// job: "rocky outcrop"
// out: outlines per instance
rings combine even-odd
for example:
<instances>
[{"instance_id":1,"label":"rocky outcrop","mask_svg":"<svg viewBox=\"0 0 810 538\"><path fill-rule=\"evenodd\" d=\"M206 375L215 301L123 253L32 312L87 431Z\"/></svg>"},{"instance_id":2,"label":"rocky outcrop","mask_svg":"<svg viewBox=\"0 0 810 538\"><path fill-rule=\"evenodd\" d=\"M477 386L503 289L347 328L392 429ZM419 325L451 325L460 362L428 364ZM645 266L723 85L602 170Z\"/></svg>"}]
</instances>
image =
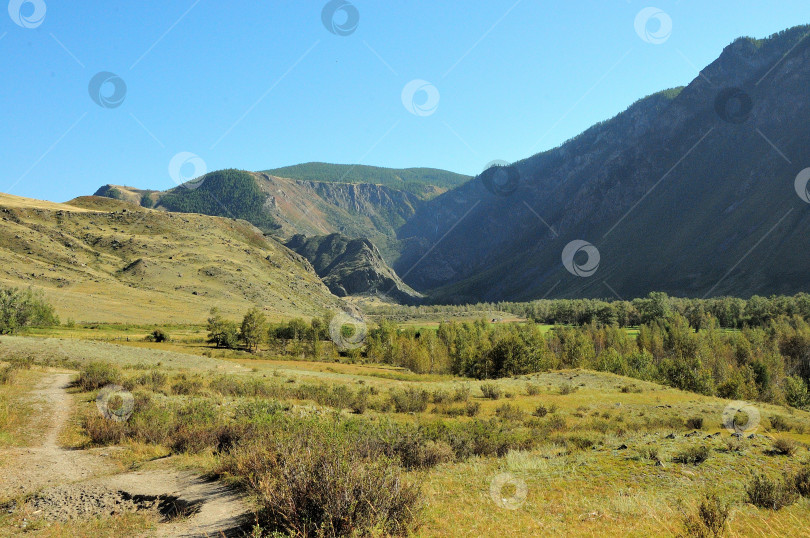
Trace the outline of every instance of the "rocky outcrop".
<instances>
[{"instance_id":1,"label":"rocky outcrop","mask_svg":"<svg viewBox=\"0 0 810 538\"><path fill-rule=\"evenodd\" d=\"M332 234L325 236L306 237L302 235L296 235L285 245L308 260L331 292L340 297L359 295L374 295L394 300L401 303L410 304L417 302L421 296L405 284L390 267L386 265L376 247L368 239L350 239L339 234Z\"/></svg>"}]
</instances>

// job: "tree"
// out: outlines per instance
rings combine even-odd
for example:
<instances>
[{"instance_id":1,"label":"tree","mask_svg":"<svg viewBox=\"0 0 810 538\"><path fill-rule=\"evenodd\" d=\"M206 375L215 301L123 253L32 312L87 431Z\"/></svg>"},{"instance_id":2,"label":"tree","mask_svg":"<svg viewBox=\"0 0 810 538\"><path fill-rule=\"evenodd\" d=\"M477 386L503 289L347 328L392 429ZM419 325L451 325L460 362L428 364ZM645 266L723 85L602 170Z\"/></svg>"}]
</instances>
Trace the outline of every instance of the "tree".
<instances>
[{"instance_id":1,"label":"tree","mask_svg":"<svg viewBox=\"0 0 810 538\"><path fill-rule=\"evenodd\" d=\"M256 352L264 337L265 329L265 315L257 308L253 306L245 315L242 322L239 337L244 343L249 352Z\"/></svg>"},{"instance_id":2,"label":"tree","mask_svg":"<svg viewBox=\"0 0 810 538\"><path fill-rule=\"evenodd\" d=\"M17 288L0 288L0 334L12 334L23 328L30 327L42 327L58 325L59 321L52 306L46 301L42 292L31 289L21 290Z\"/></svg>"},{"instance_id":3,"label":"tree","mask_svg":"<svg viewBox=\"0 0 810 538\"><path fill-rule=\"evenodd\" d=\"M237 346L238 340L238 327L235 322L223 319L216 307L213 307L210 312L211 317L208 318L208 330L209 332L207 342L215 345L219 348L233 349Z\"/></svg>"}]
</instances>

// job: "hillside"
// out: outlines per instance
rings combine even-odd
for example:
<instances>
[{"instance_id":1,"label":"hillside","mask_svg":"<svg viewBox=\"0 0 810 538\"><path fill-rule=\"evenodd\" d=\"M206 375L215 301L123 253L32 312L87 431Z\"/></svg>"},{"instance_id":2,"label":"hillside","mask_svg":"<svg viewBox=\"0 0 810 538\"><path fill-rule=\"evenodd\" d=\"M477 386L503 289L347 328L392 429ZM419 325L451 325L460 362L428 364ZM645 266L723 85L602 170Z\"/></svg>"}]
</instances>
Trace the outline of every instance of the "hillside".
<instances>
[{"instance_id":1,"label":"hillside","mask_svg":"<svg viewBox=\"0 0 810 538\"><path fill-rule=\"evenodd\" d=\"M211 307L215 306L233 316L240 315L252 305L261 305L271 317L320 314L324 309L337 306L339 302L318 279L308 262L273 240L265 238L258 229L244 221L198 215L182 215L139 208L131 204L99 197L82 197L65 204L43 202L2 194L0 198L0 283L42 289L63 320L166 323L203 322Z\"/></svg>"},{"instance_id":2,"label":"hillside","mask_svg":"<svg viewBox=\"0 0 810 538\"><path fill-rule=\"evenodd\" d=\"M422 197L429 197L439 193L430 187L438 187L439 191L451 189L472 179L468 176L438 169L424 168L395 169L362 165L347 165L312 162L263 171L270 175L306 181L314 181L330 183L357 183L380 185L416 194Z\"/></svg>"},{"instance_id":3,"label":"hillside","mask_svg":"<svg viewBox=\"0 0 810 538\"><path fill-rule=\"evenodd\" d=\"M615 118L597 125L559 147L514 164L509 170L511 183L494 195L480 180L467 183L424 204L397 234L405 248L394 266L417 291L430 290L434 300L452 302L549 297L606 296L639 297L655 289L685 296L793 293L807 289L810 211L794 190L795 175L809 164L810 132L803 128L810 118L806 89L810 76L810 40L803 39L810 28L798 27L764 40L739 38L686 87L646 97ZM572 275L560 263L564 247L574 240L586 240L598 248L601 262L592 279Z\"/></svg>"},{"instance_id":4,"label":"hillside","mask_svg":"<svg viewBox=\"0 0 810 538\"><path fill-rule=\"evenodd\" d=\"M95 195L124 200L139 205L178 212L190 212L239 218L249 221L264 231L286 240L297 234L314 235L342 234L351 238L367 238L377 245L389 265L399 254L400 248L395 231L408 220L425 201L470 178L440 170L426 169L395 170L361 166L323 165L312 163L263 173L229 170L213 172L183 186L161 192L116 185L105 185L96 191ZM294 178L282 175L288 173Z\"/></svg>"},{"instance_id":5,"label":"hillside","mask_svg":"<svg viewBox=\"0 0 810 538\"><path fill-rule=\"evenodd\" d=\"M339 234L332 234L327 236L316 236L308 238L302 235L296 235L285 245L312 263L315 270L333 294L342 297L360 295L385 297L404 304L417 302L421 296L405 284L384 261L376 247L368 239L350 239Z\"/></svg>"}]
</instances>

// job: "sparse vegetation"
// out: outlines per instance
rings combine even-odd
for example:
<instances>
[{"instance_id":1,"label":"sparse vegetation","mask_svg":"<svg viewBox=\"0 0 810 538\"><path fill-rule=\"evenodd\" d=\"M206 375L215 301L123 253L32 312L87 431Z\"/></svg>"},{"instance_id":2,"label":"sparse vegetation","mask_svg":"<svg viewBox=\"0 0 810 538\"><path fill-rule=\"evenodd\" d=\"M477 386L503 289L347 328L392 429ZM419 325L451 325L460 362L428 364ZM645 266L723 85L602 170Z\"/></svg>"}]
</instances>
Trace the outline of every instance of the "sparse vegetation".
<instances>
[{"instance_id":1,"label":"sparse vegetation","mask_svg":"<svg viewBox=\"0 0 810 538\"><path fill-rule=\"evenodd\" d=\"M754 475L746 487L747 501L752 504L760 508L764 508L777 511L796 502L798 496L793 485L784 481L780 482L763 475Z\"/></svg>"},{"instance_id":2,"label":"sparse vegetation","mask_svg":"<svg viewBox=\"0 0 810 538\"><path fill-rule=\"evenodd\" d=\"M674 462L685 464L698 465L706 461L710 454L710 447L703 445L698 446L690 446L678 453L673 458Z\"/></svg>"}]
</instances>

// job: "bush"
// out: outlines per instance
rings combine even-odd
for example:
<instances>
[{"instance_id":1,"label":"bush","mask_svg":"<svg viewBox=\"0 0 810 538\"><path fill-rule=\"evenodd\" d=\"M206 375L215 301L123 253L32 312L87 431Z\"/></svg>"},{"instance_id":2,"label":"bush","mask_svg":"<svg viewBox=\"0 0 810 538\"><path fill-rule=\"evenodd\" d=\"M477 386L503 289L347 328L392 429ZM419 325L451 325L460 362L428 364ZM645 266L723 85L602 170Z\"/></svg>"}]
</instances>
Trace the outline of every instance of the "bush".
<instances>
[{"instance_id":1,"label":"bush","mask_svg":"<svg viewBox=\"0 0 810 538\"><path fill-rule=\"evenodd\" d=\"M122 375L118 368L110 364L98 362L92 362L87 365L81 370L76 384L84 391L90 391L99 389L107 385L122 383Z\"/></svg>"},{"instance_id":2,"label":"bush","mask_svg":"<svg viewBox=\"0 0 810 538\"><path fill-rule=\"evenodd\" d=\"M451 397L452 401L457 402L464 402L468 401L470 394L470 387L465 384L455 388Z\"/></svg>"},{"instance_id":3,"label":"bush","mask_svg":"<svg viewBox=\"0 0 810 538\"><path fill-rule=\"evenodd\" d=\"M477 416L480 411L480 404L477 402L467 402L465 406L465 413L468 417L472 417Z\"/></svg>"},{"instance_id":4,"label":"bush","mask_svg":"<svg viewBox=\"0 0 810 538\"><path fill-rule=\"evenodd\" d=\"M484 397L489 399L496 400L500 399L502 395L502 390L496 384L492 383L485 383L480 386L480 389Z\"/></svg>"},{"instance_id":5,"label":"bush","mask_svg":"<svg viewBox=\"0 0 810 538\"><path fill-rule=\"evenodd\" d=\"M536 395L540 394L541 390L540 386L536 384L532 383L528 383L526 387L526 389L527 395L532 396L536 396Z\"/></svg>"},{"instance_id":6,"label":"bush","mask_svg":"<svg viewBox=\"0 0 810 538\"><path fill-rule=\"evenodd\" d=\"M147 337L147 341L154 342L168 342L170 339L169 335L162 329L157 328L150 333Z\"/></svg>"},{"instance_id":7,"label":"bush","mask_svg":"<svg viewBox=\"0 0 810 538\"><path fill-rule=\"evenodd\" d=\"M684 522L686 530L686 535L695 538L719 538L725 534L726 523L730 512L730 505L721 501L717 494L713 493L707 493L703 497L698 507L697 514L687 516Z\"/></svg>"},{"instance_id":8,"label":"bush","mask_svg":"<svg viewBox=\"0 0 810 538\"><path fill-rule=\"evenodd\" d=\"M99 414L93 413L84 420L83 426L85 431L93 444L102 445L112 445L121 443L126 437L129 429L125 423L105 418Z\"/></svg>"},{"instance_id":9,"label":"bush","mask_svg":"<svg viewBox=\"0 0 810 538\"><path fill-rule=\"evenodd\" d=\"M562 395L567 395L577 391L577 387L576 387L569 383L566 383L560 386L559 393Z\"/></svg>"},{"instance_id":10,"label":"bush","mask_svg":"<svg viewBox=\"0 0 810 538\"><path fill-rule=\"evenodd\" d=\"M499 406L496 410L496 416L504 420L511 421L519 421L523 419L524 414L517 406L507 403L506 403Z\"/></svg>"},{"instance_id":11,"label":"bush","mask_svg":"<svg viewBox=\"0 0 810 538\"><path fill-rule=\"evenodd\" d=\"M790 431L791 427L788 421L783 417L779 415L775 415L769 418L771 429L777 432L781 432Z\"/></svg>"},{"instance_id":12,"label":"bush","mask_svg":"<svg viewBox=\"0 0 810 538\"><path fill-rule=\"evenodd\" d=\"M430 398L430 394L424 390L413 388L408 388L404 390L392 392L391 396L391 400L396 411L401 413L420 412L424 412L427 408Z\"/></svg>"},{"instance_id":13,"label":"bush","mask_svg":"<svg viewBox=\"0 0 810 538\"><path fill-rule=\"evenodd\" d=\"M657 463L661 461L659 455L659 451L658 447L653 446L649 446L643 448L639 450L639 456L643 459L649 460Z\"/></svg>"},{"instance_id":14,"label":"bush","mask_svg":"<svg viewBox=\"0 0 810 538\"><path fill-rule=\"evenodd\" d=\"M0 365L0 385L9 385L14 383L16 369L10 363L5 365Z\"/></svg>"},{"instance_id":15,"label":"bush","mask_svg":"<svg viewBox=\"0 0 810 538\"><path fill-rule=\"evenodd\" d=\"M533 414L535 416L540 418L544 417L548 414L548 410L545 406L541 404L535 410Z\"/></svg>"},{"instance_id":16,"label":"bush","mask_svg":"<svg viewBox=\"0 0 810 538\"><path fill-rule=\"evenodd\" d=\"M442 389L438 389L432 392L432 399L433 403L438 404L444 403L450 401L451 397L450 393Z\"/></svg>"},{"instance_id":17,"label":"bush","mask_svg":"<svg viewBox=\"0 0 810 538\"><path fill-rule=\"evenodd\" d=\"M708 446L702 445L700 446L691 446L680 452L674 456L673 461L677 463L698 465L707 460L710 454L710 450Z\"/></svg>"},{"instance_id":18,"label":"bush","mask_svg":"<svg viewBox=\"0 0 810 538\"><path fill-rule=\"evenodd\" d=\"M42 292L31 289L21 290L17 288L10 288L0 287L0 334L13 334L26 327L43 327L59 325L59 321L52 306L46 301Z\"/></svg>"},{"instance_id":19,"label":"bush","mask_svg":"<svg viewBox=\"0 0 810 538\"><path fill-rule=\"evenodd\" d=\"M792 478L792 482L795 489L798 493L804 497L810 497L810 464L805 464Z\"/></svg>"},{"instance_id":20,"label":"bush","mask_svg":"<svg viewBox=\"0 0 810 538\"><path fill-rule=\"evenodd\" d=\"M760 508L766 508L772 510L779 510L794 503L798 497L794 489L793 485L783 482L778 482L763 475L756 475L751 480L746 487L746 493L748 502Z\"/></svg>"},{"instance_id":21,"label":"bush","mask_svg":"<svg viewBox=\"0 0 810 538\"><path fill-rule=\"evenodd\" d=\"M703 424L704 420L702 417L696 417L692 417L686 420L686 424L687 428L695 430L699 430L703 428Z\"/></svg>"},{"instance_id":22,"label":"bush","mask_svg":"<svg viewBox=\"0 0 810 538\"><path fill-rule=\"evenodd\" d=\"M376 532L392 535L407 535L417 520L420 502L420 488L406 482L397 461L384 456L365 457L334 432L314 423L285 432L277 431L272 435L237 445L223 463L221 470L238 477L257 496L262 507L263 524L271 530L298 536L344 536L367 535ZM434 455L446 455L446 448L435 444L430 449Z\"/></svg>"},{"instance_id":23,"label":"bush","mask_svg":"<svg viewBox=\"0 0 810 538\"><path fill-rule=\"evenodd\" d=\"M794 440L787 438L783 437L779 437L774 440L772 447L772 453L777 455L792 456L796 453L797 449L797 444Z\"/></svg>"}]
</instances>

